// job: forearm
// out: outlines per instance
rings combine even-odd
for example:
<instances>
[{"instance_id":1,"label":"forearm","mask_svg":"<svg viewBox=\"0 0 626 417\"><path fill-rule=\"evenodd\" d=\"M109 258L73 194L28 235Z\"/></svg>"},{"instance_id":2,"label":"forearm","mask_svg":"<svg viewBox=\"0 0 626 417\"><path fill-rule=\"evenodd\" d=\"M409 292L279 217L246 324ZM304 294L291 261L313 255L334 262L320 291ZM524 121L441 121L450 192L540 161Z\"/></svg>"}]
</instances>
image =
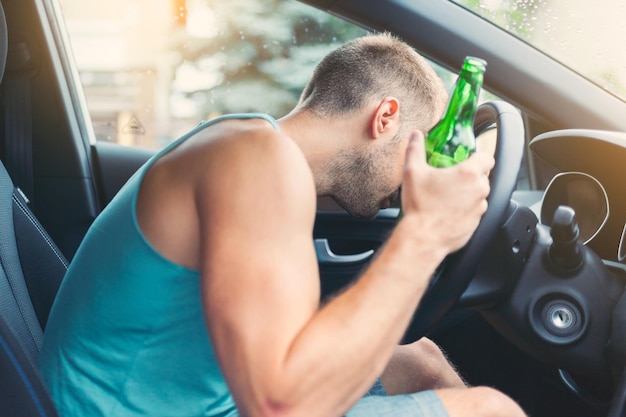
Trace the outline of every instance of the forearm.
<instances>
[{"instance_id":1,"label":"forearm","mask_svg":"<svg viewBox=\"0 0 626 417\"><path fill-rule=\"evenodd\" d=\"M427 241L416 236L417 223L403 219L392 234L369 268L354 285L335 298L314 315L293 341L286 356L280 379L285 385L276 392L287 396L278 402L299 404L307 408L303 401L311 402L310 406L322 402L336 410L341 410L357 399L383 370L409 322L434 270L445 255L445 251L431 246Z\"/></svg>"}]
</instances>

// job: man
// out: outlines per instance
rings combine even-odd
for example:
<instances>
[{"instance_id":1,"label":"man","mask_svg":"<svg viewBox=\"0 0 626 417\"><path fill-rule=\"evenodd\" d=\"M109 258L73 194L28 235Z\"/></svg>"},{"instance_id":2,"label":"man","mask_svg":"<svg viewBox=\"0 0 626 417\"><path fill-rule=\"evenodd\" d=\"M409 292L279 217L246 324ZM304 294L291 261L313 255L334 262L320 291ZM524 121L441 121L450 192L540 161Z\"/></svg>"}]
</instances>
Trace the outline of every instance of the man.
<instances>
[{"instance_id":1,"label":"man","mask_svg":"<svg viewBox=\"0 0 626 417\"><path fill-rule=\"evenodd\" d=\"M347 43L321 61L294 111L278 121L261 114L232 115L205 123L158 154L135 175L93 224L73 261L52 310L40 359L41 371L63 416L197 416L382 416L461 416L524 415L506 396L486 388L464 388L431 341L424 340L412 346L425 356L408 355L416 362L418 388L443 388L409 395L362 397L380 375L392 394L408 387L390 368L409 363L406 348L396 347L435 268L446 255L466 244L485 210L489 185L485 174L492 168L493 158L479 154L450 169L433 169L425 163L423 133L436 122L446 102L446 94L434 71L410 47L388 35L370 35ZM330 196L352 215L371 218L397 196L402 182L403 217L377 257L354 285L320 307L319 278L312 236L317 196Z\"/></svg>"}]
</instances>

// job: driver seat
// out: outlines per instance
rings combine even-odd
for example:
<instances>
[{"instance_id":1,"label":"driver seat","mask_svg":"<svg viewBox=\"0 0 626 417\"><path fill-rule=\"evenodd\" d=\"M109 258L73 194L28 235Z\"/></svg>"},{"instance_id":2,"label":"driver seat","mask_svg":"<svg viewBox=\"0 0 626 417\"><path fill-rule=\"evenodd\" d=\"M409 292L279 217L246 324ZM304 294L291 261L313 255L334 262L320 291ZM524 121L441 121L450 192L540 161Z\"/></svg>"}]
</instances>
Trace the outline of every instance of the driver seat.
<instances>
[{"instance_id":1,"label":"driver seat","mask_svg":"<svg viewBox=\"0 0 626 417\"><path fill-rule=\"evenodd\" d=\"M19 417L58 417L54 404L39 374L36 364L43 334L42 328L29 294L29 290L21 263L30 264L38 252L41 256L41 268L50 254L43 254L36 243L39 240L49 238L27 207L18 205L18 191L14 186L3 164L0 161L0 409L3 415ZM25 219L35 232L25 233L20 225ZM36 278L42 281L49 277L45 272ZM49 248L55 247L50 239ZM18 254L18 247L23 250ZM24 252L31 253L27 257ZM21 238L17 240L18 232ZM31 239L34 244L28 244ZM50 297L54 297L56 290Z\"/></svg>"},{"instance_id":2,"label":"driver seat","mask_svg":"<svg viewBox=\"0 0 626 417\"><path fill-rule=\"evenodd\" d=\"M67 267L67 262L29 209L19 190L15 188L4 166L0 161L0 408L2 415L17 417L59 417L54 405L38 372L36 365L48 311ZM0 81L4 75L8 52L8 31L4 10L0 2Z\"/></svg>"}]
</instances>

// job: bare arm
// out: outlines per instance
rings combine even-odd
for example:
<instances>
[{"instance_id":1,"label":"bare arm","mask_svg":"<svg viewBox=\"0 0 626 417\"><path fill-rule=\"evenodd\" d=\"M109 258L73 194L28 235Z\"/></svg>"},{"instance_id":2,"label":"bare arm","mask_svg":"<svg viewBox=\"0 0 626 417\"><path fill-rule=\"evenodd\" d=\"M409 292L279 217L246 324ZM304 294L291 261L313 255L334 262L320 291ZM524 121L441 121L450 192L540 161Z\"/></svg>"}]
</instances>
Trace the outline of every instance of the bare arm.
<instances>
[{"instance_id":1,"label":"bare arm","mask_svg":"<svg viewBox=\"0 0 626 417\"><path fill-rule=\"evenodd\" d=\"M425 165L422 144L412 143L408 150L403 190L404 216L375 261L354 285L319 310L319 278L312 240L312 230L315 213L315 190L307 164L294 146L276 145L271 141L259 141L253 157L237 156L213 170L224 174L199 187L197 194L199 215L201 219L203 294L210 333L222 368L242 415L332 416L341 414L352 405L382 371L404 331L433 271L447 253L463 245L471 234L484 210L488 184L479 178L491 166L488 158L477 158L458 168L438 171Z\"/></svg>"}]
</instances>

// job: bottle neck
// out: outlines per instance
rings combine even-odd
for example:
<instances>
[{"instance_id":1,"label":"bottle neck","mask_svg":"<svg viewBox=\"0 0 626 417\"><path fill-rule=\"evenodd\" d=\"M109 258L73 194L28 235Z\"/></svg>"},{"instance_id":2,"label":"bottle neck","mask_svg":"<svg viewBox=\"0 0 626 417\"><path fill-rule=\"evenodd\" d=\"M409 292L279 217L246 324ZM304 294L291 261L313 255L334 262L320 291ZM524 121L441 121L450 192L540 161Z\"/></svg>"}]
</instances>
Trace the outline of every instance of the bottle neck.
<instances>
[{"instance_id":1,"label":"bottle neck","mask_svg":"<svg viewBox=\"0 0 626 417\"><path fill-rule=\"evenodd\" d=\"M477 105L479 93L482 86L483 79L483 75L481 71L473 71L462 70L457 81L443 120L472 127L473 125L473 117L475 113Z\"/></svg>"}]
</instances>

